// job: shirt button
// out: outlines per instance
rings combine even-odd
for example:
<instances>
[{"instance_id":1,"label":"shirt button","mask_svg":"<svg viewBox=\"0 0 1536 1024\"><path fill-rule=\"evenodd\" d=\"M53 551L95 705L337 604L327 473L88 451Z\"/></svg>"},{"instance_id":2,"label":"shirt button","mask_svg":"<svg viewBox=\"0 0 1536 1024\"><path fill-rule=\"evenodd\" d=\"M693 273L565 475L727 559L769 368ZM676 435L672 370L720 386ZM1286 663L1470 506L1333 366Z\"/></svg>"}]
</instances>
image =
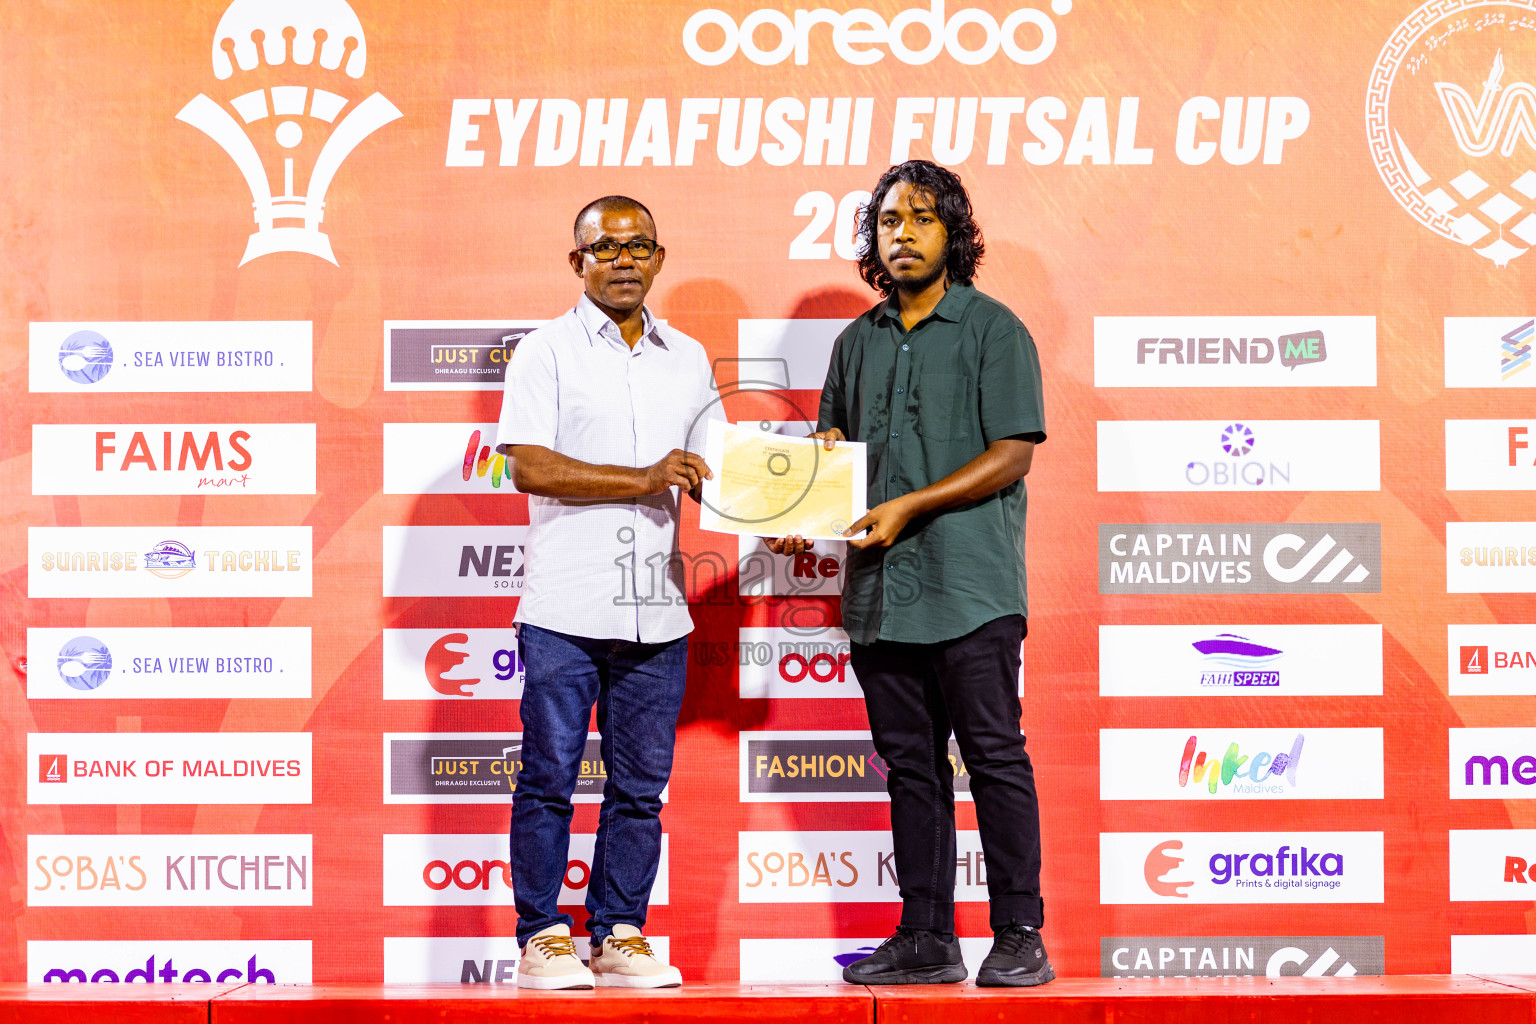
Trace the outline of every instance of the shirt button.
<instances>
[{"instance_id":1,"label":"shirt button","mask_svg":"<svg viewBox=\"0 0 1536 1024\"><path fill-rule=\"evenodd\" d=\"M904 387L897 387L895 393L900 394L904 393Z\"/></svg>"},{"instance_id":2,"label":"shirt button","mask_svg":"<svg viewBox=\"0 0 1536 1024\"><path fill-rule=\"evenodd\" d=\"M895 475L891 475L889 479L890 483L894 483L897 481L897 477Z\"/></svg>"},{"instance_id":3,"label":"shirt button","mask_svg":"<svg viewBox=\"0 0 1536 1024\"><path fill-rule=\"evenodd\" d=\"M890 436L894 439L899 437L899 433L897 432L891 432Z\"/></svg>"},{"instance_id":4,"label":"shirt button","mask_svg":"<svg viewBox=\"0 0 1536 1024\"><path fill-rule=\"evenodd\" d=\"M905 343L901 347L901 351L909 351L909 344Z\"/></svg>"}]
</instances>

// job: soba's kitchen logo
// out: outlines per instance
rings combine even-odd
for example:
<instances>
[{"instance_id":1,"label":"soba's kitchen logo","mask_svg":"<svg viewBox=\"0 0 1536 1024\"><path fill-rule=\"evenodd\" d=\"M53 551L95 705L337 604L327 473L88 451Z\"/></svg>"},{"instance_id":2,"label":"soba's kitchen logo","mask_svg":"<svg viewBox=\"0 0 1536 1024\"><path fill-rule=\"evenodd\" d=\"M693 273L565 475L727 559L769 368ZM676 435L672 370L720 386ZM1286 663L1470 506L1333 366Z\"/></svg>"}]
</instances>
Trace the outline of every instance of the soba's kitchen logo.
<instances>
[{"instance_id":1,"label":"soba's kitchen logo","mask_svg":"<svg viewBox=\"0 0 1536 1024\"><path fill-rule=\"evenodd\" d=\"M316 68L315 80L340 90L363 75L368 51L362 25L346 0L233 0L220 20L213 38L212 63L216 77L246 90L228 99L227 106L201 93L175 116L205 133L232 158L251 191L257 231L250 236L241 264L275 252L308 253L336 264L329 237L320 230L327 191L340 165L355 147L384 125L404 115L377 91L355 103L353 97L317 85L273 84L271 69L287 65ZM258 150L258 144L270 154L266 160Z\"/></svg>"},{"instance_id":2,"label":"soba's kitchen logo","mask_svg":"<svg viewBox=\"0 0 1536 1024\"><path fill-rule=\"evenodd\" d=\"M1501 268L1536 244L1536 89L1524 79L1536 75L1536 0L1431 0L1412 13L1389 38L1372 72L1366 103L1367 135L1373 159L1392 195L1422 224L1447 239L1466 245Z\"/></svg>"}]
</instances>

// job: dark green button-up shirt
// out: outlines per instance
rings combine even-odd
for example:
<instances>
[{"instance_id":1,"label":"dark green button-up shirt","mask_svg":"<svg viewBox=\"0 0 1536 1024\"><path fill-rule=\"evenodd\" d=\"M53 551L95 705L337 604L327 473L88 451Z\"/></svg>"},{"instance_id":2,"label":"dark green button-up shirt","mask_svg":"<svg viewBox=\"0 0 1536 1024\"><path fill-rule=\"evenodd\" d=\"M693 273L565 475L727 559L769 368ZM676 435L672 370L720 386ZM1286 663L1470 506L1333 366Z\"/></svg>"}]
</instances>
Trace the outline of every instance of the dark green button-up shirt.
<instances>
[{"instance_id":1,"label":"dark green button-up shirt","mask_svg":"<svg viewBox=\"0 0 1536 1024\"><path fill-rule=\"evenodd\" d=\"M868 502L870 507L930 485L964 466L995 440L1018 436L1039 442L1045 439L1042 385L1037 351L1028 330L1008 308L969 285L953 285L929 316L907 331L894 294L851 323L837 338L821 399L818 430L840 428L847 439L868 444ZM849 549L842 603L844 626L853 642L871 645L876 639L928 644L959 637L1000 616L1027 613L1025 562L1026 485L1022 479L979 501L913 519L890 548Z\"/></svg>"}]
</instances>

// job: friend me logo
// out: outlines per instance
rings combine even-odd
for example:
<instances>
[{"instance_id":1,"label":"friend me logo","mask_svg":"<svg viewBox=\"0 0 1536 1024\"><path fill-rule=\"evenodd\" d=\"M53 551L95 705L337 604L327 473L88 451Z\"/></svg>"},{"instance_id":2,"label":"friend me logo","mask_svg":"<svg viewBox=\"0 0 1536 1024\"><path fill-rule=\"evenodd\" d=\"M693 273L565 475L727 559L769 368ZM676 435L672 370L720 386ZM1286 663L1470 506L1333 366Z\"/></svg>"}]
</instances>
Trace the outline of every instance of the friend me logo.
<instances>
[{"instance_id":1,"label":"friend me logo","mask_svg":"<svg viewBox=\"0 0 1536 1024\"><path fill-rule=\"evenodd\" d=\"M1015 64L1027 66L1041 63L1055 51L1058 30L1051 16L1035 8L1018 8L999 20L991 13L974 6L947 13L945 0L933 0L928 8L907 8L887 21L878 13L863 7L840 12L825 8L795 10L793 15L771 7L748 12L739 22L727 12L713 8L696 11L681 29L684 52L696 63L706 66L724 65L739 53L757 66L775 66L792 58L795 65L808 65L813 48L821 55L828 43L838 59L849 65L866 66L880 62L888 53L907 65L928 65L943 52L958 64L974 66L986 63L1001 53ZM1051 0L1051 12L1061 18L1072 11L1072 0ZM921 40L919 47L910 45L914 37Z\"/></svg>"}]
</instances>

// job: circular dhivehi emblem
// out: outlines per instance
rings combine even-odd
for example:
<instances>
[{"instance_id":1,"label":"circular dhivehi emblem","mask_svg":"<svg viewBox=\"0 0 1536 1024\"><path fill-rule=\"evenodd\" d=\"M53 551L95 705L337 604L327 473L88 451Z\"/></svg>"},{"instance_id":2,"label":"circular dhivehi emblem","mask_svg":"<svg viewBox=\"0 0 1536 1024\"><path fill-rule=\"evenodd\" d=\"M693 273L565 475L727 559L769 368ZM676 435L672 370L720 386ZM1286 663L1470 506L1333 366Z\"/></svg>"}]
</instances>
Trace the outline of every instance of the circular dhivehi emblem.
<instances>
[{"instance_id":1,"label":"circular dhivehi emblem","mask_svg":"<svg viewBox=\"0 0 1536 1024\"><path fill-rule=\"evenodd\" d=\"M1421 224L1443 237L1469 247L1501 268L1536 245L1536 85L1536 0L1430 0L1401 23L1384 46L1373 69L1366 98L1367 137L1373 161L1393 197Z\"/></svg>"}]
</instances>

